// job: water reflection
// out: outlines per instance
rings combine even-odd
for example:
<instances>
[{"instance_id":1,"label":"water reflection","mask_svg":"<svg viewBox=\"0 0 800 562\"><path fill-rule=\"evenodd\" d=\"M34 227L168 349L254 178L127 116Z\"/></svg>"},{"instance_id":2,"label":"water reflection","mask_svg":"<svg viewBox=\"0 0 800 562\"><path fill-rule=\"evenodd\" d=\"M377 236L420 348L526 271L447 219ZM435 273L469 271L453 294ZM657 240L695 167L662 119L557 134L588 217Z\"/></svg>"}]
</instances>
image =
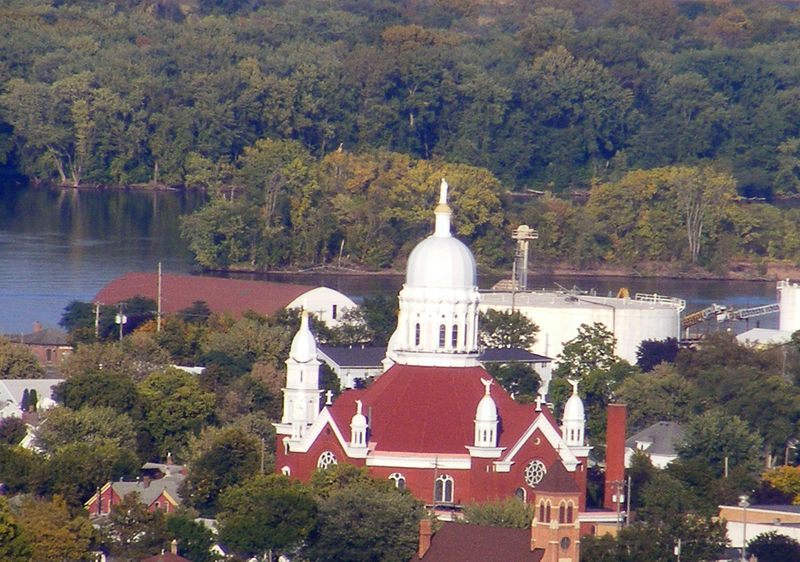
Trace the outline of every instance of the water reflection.
<instances>
[{"instance_id":1,"label":"water reflection","mask_svg":"<svg viewBox=\"0 0 800 562\"><path fill-rule=\"evenodd\" d=\"M52 326L56 324L66 304L73 300L89 301L112 278L130 271L154 271L161 260L165 272L182 273L192 270L191 257L178 232L178 217L198 207L202 197L193 193L125 191L88 191L17 188L0 180L0 333L28 331L35 319ZM556 289L558 285L596 291L600 295L615 294L622 286L632 292L657 293L687 299L689 312L717 303L743 308L776 302L775 282L705 281L664 279L545 276L536 274L535 264L531 264L530 288ZM355 297L385 292L397 294L403 282L403 276L347 275L312 273L297 275L272 273L245 277L328 286ZM777 327L777 314L750 321L750 326ZM498 278L480 277L480 288L489 288ZM749 327L741 323L733 329L739 331Z\"/></svg>"}]
</instances>

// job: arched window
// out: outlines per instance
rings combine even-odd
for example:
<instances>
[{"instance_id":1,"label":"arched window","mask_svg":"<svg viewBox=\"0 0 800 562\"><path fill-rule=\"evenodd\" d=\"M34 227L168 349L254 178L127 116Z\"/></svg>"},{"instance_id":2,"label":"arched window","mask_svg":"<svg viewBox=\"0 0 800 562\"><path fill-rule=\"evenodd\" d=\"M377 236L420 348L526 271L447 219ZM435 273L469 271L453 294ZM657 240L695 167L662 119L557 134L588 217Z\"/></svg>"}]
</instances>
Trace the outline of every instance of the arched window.
<instances>
[{"instance_id":1,"label":"arched window","mask_svg":"<svg viewBox=\"0 0 800 562\"><path fill-rule=\"evenodd\" d=\"M436 478L434 499L435 503L453 503L453 499L454 481L452 477L448 475L442 475Z\"/></svg>"},{"instance_id":2,"label":"arched window","mask_svg":"<svg viewBox=\"0 0 800 562\"><path fill-rule=\"evenodd\" d=\"M452 327L452 334L451 341L453 349L458 347L458 326L459 325L455 324Z\"/></svg>"},{"instance_id":3,"label":"arched window","mask_svg":"<svg viewBox=\"0 0 800 562\"><path fill-rule=\"evenodd\" d=\"M400 473L391 473L388 478L394 482L396 488L402 490L406 489L406 481L404 476Z\"/></svg>"},{"instance_id":4,"label":"arched window","mask_svg":"<svg viewBox=\"0 0 800 562\"><path fill-rule=\"evenodd\" d=\"M546 506L545 517L545 522L550 522L551 518L551 506L548 502Z\"/></svg>"},{"instance_id":5,"label":"arched window","mask_svg":"<svg viewBox=\"0 0 800 562\"><path fill-rule=\"evenodd\" d=\"M566 512L564 503L559 504L559 516L558 514L559 519L558 520L560 524L566 523Z\"/></svg>"},{"instance_id":6,"label":"arched window","mask_svg":"<svg viewBox=\"0 0 800 562\"><path fill-rule=\"evenodd\" d=\"M539 521L541 522L545 522L545 503L541 502L539 506Z\"/></svg>"},{"instance_id":7,"label":"arched window","mask_svg":"<svg viewBox=\"0 0 800 562\"><path fill-rule=\"evenodd\" d=\"M421 328L419 323L418 322L415 326L415 345L418 346L420 345L421 333Z\"/></svg>"},{"instance_id":8,"label":"arched window","mask_svg":"<svg viewBox=\"0 0 800 562\"><path fill-rule=\"evenodd\" d=\"M567 523L572 523L573 521L573 504L569 503L567 507Z\"/></svg>"},{"instance_id":9,"label":"arched window","mask_svg":"<svg viewBox=\"0 0 800 562\"><path fill-rule=\"evenodd\" d=\"M46 352L46 360L47 362L51 362L52 360L52 351L51 349L47 349Z\"/></svg>"},{"instance_id":10,"label":"arched window","mask_svg":"<svg viewBox=\"0 0 800 562\"><path fill-rule=\"evenodd\" d=\"M319 456L317 466L320 469L326 469L333 465L337 465L337 460L334 454L329 451L325 451Z\"/></svg>"},{"instance_id":11,"label":"arched window","mask_svg":"<svg viewBox=\"0 0 800 562\"><path fill-rule=\"evenodd\" d=\"M285 466L281 468L281 473L286 476L290 476L291 474L291 470L289 466Z\"/></svg>"},{"instance_id":12,"label":"arched window","mask_svg":"<svg viewBox=\"0 0 800 562\"><path fill-rule=\"evenodd\" d=\"M526 502L526 491L524 488L520 487L516 489L515 494L516 497L523 502Z\"/></svg>"},{"instance_id":13,"label":"arched window","mask_svg":"<svg viewBox=\"0 0 800 562\"><path fill-rule=\"evenodd\" d=\"M446 339L446 328L444 324L441 324L439 328L439 348L443 348L445 347Z\"/></svg>"}]
</instances>

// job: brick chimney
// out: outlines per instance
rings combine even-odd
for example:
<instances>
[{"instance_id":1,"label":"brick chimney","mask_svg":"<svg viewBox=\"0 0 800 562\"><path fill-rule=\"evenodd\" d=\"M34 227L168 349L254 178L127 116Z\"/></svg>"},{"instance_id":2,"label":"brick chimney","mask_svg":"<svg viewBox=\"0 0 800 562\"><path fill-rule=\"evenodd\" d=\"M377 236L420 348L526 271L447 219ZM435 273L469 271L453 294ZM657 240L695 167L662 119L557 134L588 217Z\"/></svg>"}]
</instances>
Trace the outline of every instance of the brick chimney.
<instances>
[{"instance_id":1,"label":"brick chimney","mask_svg":"<svg viewBox=\"0 0 800 562\"><path fill-rule=\"evenodd\" d=\"M429 518L424 518L420 520L419 533L419 540L418 557L421 558L425 555L431 546L432 530L432 520Z\"/></svg>"},{"instance_id":2,"label":"brick chimney","mask_svg":"<svg viewBox=\"0 0 800 562\"><path fill-rule=\"evenodd\" d=\"M604 501L604 508L616 511L624 505L624 499L625 487L624 483L625 473L624 461L626 430L626 404L609 404L607 410L606 445L606 467Z\"/></svg>"},{"instance_id":3,"label":"brick chimney","mask_svg":"<svg viewBox=\"0 0 800 562\"><path fill-rule=\"evenodd\" d=\"M36 333L41 332L43 329L43 327L41 323L37 321L36 320L33 324L33 332Z\"/></svg>"},{"instance_id":4,"label":"brick chimney","mask_svg":"<svg viewBox=\"0 0 800 562\"><path fill-rule=\"evenodd\" d=\"M143 486L144 488L148 488L151 482L151 477L147 475L143 476Z\"/></svg>"}]
</instances>

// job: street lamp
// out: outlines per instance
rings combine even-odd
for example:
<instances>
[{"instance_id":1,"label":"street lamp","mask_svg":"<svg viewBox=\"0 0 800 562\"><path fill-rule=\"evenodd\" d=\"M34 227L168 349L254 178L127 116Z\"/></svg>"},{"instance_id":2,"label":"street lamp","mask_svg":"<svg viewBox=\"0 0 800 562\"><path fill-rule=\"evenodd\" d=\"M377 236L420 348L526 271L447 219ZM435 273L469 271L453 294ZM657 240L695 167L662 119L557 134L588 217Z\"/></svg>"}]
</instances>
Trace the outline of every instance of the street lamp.
<instances>
[{"instance_id":1,"label":"street lamp","mask_svg":"<svg viewBox=\"0 0 800 562\"><path fill-rule=\"evenodd\" d=\"M748 494L739 496L739 501L738 506L742 508L743 512L743 533L742 542L741 561L744 562L746 561L745 552L747 541L746 535L747 517L747 507L751 506L748 502L749 498Z\"/></svg>"}]
</instances>

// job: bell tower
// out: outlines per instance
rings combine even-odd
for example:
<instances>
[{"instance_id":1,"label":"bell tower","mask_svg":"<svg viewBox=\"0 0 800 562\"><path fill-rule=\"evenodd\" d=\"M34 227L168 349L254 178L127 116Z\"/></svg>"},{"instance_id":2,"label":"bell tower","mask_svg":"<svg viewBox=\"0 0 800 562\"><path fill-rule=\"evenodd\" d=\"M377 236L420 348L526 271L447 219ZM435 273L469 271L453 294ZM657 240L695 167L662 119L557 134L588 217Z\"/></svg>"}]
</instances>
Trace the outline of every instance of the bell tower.
<instances>
[{"instance_id":1,"label":"bell tower","mask_svg":"<svg viewBox=\"0 0 800 562\"><path fill-rule=\"evenodd\" d=\"M561 462L557 460L549 469L535 490L534 515L532 525L531 548L540 548L546 550L541 562L579 562L580 544L580 526L578 520L580 501L580 488Z\"/></svg>"}]
</instances>

